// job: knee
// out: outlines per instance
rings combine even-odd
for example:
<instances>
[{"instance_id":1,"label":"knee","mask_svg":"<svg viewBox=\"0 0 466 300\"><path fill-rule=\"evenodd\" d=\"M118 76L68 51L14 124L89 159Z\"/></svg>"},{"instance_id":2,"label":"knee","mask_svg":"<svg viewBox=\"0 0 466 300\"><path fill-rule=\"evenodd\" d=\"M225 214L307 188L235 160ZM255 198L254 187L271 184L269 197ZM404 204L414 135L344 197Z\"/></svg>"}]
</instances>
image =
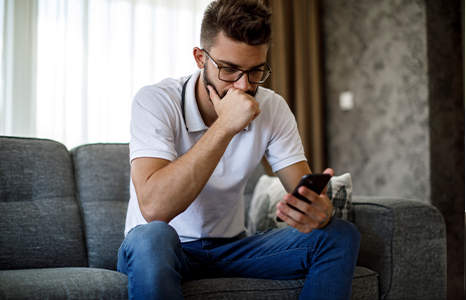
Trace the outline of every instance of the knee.
<instances>
[{"instance_id":1,"label":"knee","mask_svg":"<svg viewBox=\"0 0 466 300\"><path fill-rule=\"evenodd\" d=\"M177 244L180 244L180 241L177 232L169 225L165 222L161 221L156 221L143 225L138 226L132 229L128 234L125 240L127 244L136 246L138 249L147 248L158 249L162 248L166 245L170 245L172 247Z\"/></svg>"},{"instance_id":2,"label":"knee","mask_svg":"<svg viewBox=\"0 0 466 300\"><path fill-rule=\"evenodd\" d=\"M358 254L361 238L360 232L357 227L352 223L342 219L336 218L332 218L331 222L324 228L329 236L338 246L347 248L349 250L353 250L354 254Z\"/></svg>"},{"instance_id":3,"label":"knee","mask_svg":"<svg viewBox=\"0 0 466 300\"><path fill-rule=\"evenodd\" d=\"M179 266L181 243L179 238L175 230L165 222L157 221L133 228L127 235L119 250L117 267L120 272L127 274L133 272L140 272L148 274L154 270L153 266Z\"/></svg>"}]
</instances>

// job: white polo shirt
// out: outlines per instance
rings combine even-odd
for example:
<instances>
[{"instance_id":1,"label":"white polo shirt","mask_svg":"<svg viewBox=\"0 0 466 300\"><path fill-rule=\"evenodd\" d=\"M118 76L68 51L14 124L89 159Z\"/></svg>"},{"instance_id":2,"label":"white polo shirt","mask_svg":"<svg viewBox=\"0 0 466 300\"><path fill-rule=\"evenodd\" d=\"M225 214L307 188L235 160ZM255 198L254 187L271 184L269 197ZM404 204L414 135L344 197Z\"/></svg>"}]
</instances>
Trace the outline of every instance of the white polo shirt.
<instances>
[{"instance_id":1,"label":"white polo shirt","mask_svg":"<svg viewBox=\"0 0 466 300\"><path fill-rule=\"evenodd\" d=\"M204 189L196 199L188 208L169 223L177 232L182 243L205 238L228 238L236 236L245 231L244 222L244 205L243 192L248 178L265 155L274 172L298 162L306 160L294 117L283 98L269 89L259 87L255 98L259 103L261 111L259 116L233 138ZM177 79L166 79L157 84L144 87L136 94L132 106L130 153L130 160L141 157L163 158L172 162L189 150L200 137L209 129L202 120L195 98L195 85L200 73L200 69L192 75L186 86L184 108L182 104L182 88L188 77ZM130 187L130 198L127 213L125 235L135 226L147 223L140 211L134 186L131 180Z\"/></svg>"}]
</instances>

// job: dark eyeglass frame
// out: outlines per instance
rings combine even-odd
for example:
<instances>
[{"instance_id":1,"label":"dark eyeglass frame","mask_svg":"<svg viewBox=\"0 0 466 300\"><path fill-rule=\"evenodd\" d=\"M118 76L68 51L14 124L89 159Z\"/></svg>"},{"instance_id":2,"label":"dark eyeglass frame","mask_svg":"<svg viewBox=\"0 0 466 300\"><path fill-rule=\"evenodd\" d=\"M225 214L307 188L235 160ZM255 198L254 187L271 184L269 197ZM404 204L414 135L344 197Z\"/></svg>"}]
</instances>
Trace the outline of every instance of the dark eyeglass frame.
<instances>
[{"instance_id":1,"label":"dark eyeglass frame","mask_svg":"<svg viewBox=\"0 0 466 300\"><path fill-rule=\"evenodd\" d=\"M249 83L256 84L261 84L265 82L269 77L272 72L272 70L268 65L266 62L265 65L267 68L267 70L263 70L253 69L246 71L240 69L235 67L220 67L205 49L200 49L205 52L207 56L218 70L218 79L223 81L226 82L235 82L239 80L244 74L247 74ZM220 73L223 68L235 69L241 72L238 77L234 80L227 80L220 78ZM265 79L262 80L258 82L253 82L250 80L249 73L254 71L260 71L265 73L263 74L267 74L265 78Z\"/></svg>"}]
</instances>

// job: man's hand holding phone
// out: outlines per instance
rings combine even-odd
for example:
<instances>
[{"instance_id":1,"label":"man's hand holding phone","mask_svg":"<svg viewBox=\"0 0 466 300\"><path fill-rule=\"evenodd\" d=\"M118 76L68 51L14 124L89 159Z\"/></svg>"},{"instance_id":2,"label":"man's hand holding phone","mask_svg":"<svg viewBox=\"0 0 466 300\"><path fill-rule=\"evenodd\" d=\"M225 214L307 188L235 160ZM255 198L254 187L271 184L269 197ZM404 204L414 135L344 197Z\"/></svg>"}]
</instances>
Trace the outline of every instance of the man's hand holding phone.
<instances>
[{"instance_id":1,"label":"man's hand holding phone","mask_svg":"<svg viewBox=\"0 0 466 300\"><path fill-rule=\"evenodd\" d=\"M330 199L326 196L327 184L333 174L333 170L329 168L321 174L308 174L303 177L292 193L286 194L283 198L284 202L277 203L277 220L286 222L286 223L304 233L308 233L315 229L325 227L330 219L333 208Z\"/></svg>"}]
</instances>

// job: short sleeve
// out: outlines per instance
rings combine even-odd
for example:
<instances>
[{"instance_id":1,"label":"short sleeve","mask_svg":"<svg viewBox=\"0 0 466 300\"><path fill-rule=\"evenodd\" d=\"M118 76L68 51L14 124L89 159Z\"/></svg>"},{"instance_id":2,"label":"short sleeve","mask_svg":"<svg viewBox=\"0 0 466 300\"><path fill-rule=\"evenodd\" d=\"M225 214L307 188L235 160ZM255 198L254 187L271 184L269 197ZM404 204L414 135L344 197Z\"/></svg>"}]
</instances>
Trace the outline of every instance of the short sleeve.
<instances>
[{"instance_id":1,"label":"short sleeve","mask_svg":"<svg viewBox=\"0 0 466 300\"><path fill-rule=\"evenodd\" d=\"M130 147L130 161L136 158L143 157L149 157L160 158L172 161L176 159L178 155L175 149L175 134L179 121L179 113L180 109L179 100L176 99L177 95L154 86L149 86L141 89L135 96L132 106L130 132L131 132Z\"/></svg>"},{"instance_id":2,"label":"short sleeve","mask_svg":"<svg viewBox=\"0 0 466 300\"><path fill-rule=\"evenodd\" d=\"M279 95L275 94L279 99L272 127L272 134L266 149L265 155L272 168L272 171L275 172L288 166L301 161L306 161L301 139L299 135L295 118L285 100Z\"/></svg>"}]
</instances>

